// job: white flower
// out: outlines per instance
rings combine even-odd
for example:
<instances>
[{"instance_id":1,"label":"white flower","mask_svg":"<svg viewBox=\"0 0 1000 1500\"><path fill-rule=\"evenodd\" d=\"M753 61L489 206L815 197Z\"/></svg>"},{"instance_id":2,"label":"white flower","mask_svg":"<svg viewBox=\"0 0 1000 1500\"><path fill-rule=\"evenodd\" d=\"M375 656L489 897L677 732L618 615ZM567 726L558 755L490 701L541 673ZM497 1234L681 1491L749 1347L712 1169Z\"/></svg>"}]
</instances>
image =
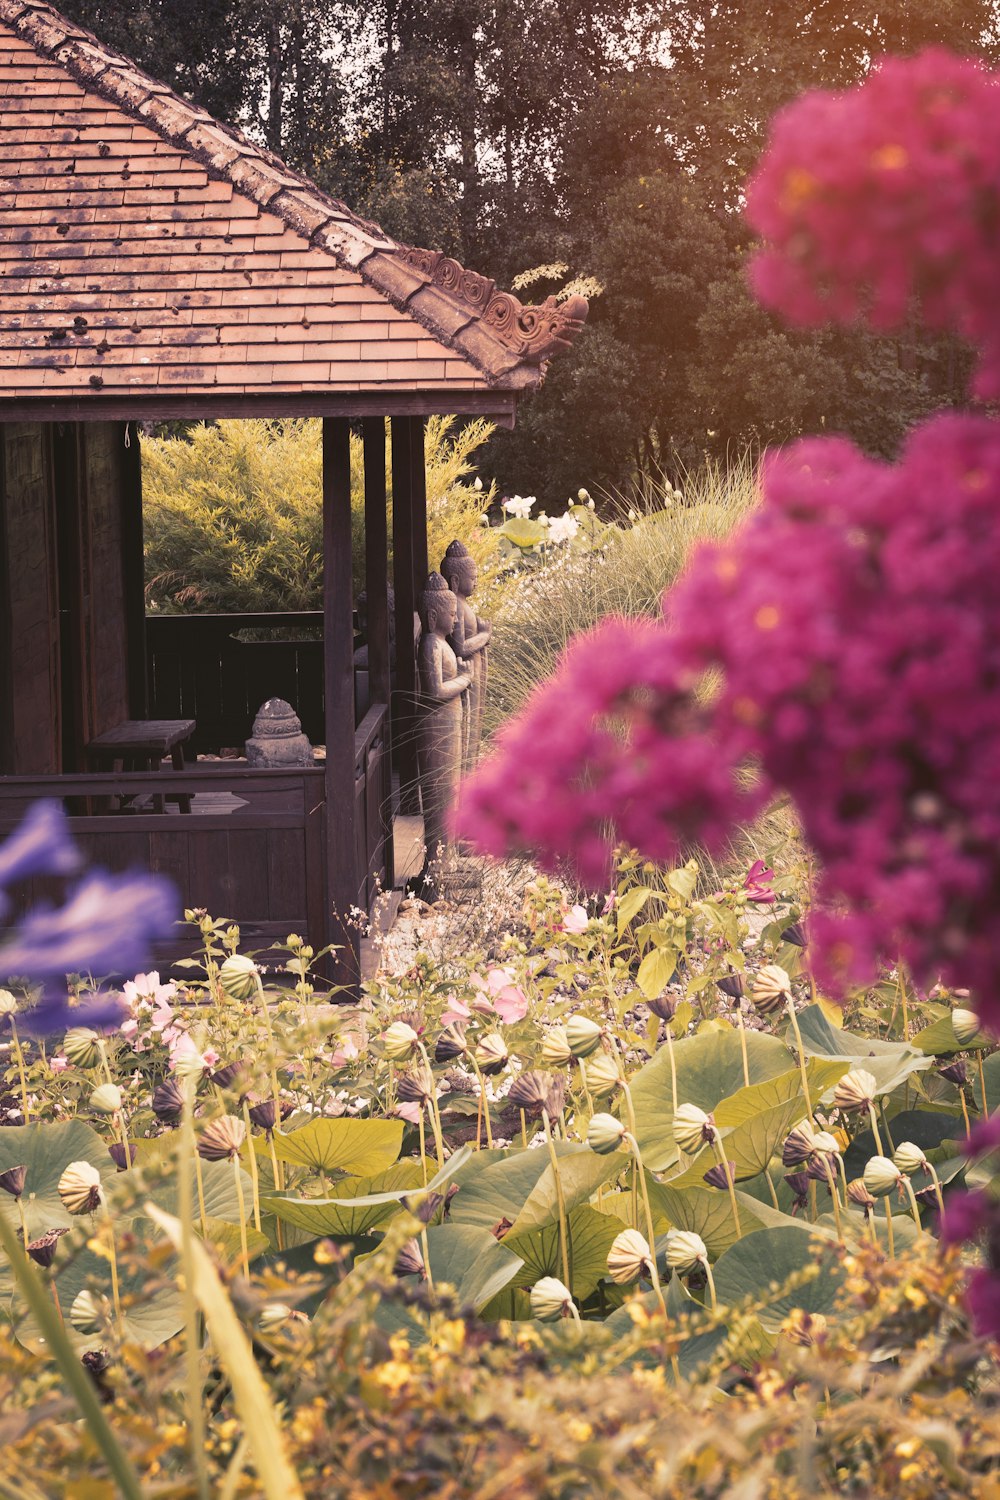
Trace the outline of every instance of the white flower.
<instances>
[{"instance_id":1,"label":"white flower","mask_svg":"<svg viewBox=\"0 0 1000 1500\"><path fill-rule=\"evenodd\" d=\"M504 508L511 516L522 519L528 519L532 508L536 503L536 497L523 497L515 495L510 497L502 503Z\"/></svg>"},{"instance_id":2,"label":"white flower","mask_svg":"<svg viewBox=\"0 0 1000 1500\"><path fill-rule=\"evenodd\" d=\"M586 488L581 487L578 491L578 499L580 503L585 504L591 501L591 498L589 492Z\"/></svg>"},{"instance_id":3,"label":"white flower","mask_svg":"<svg viewBox=\"0 0 1000 1500\"><path fill-rule=\"evenodd\" d=\"M475 491L480 492L483 488L483 480L478 476L476 476L473 483L473 487Z\"/></svg>"},{"instance_id":4,"label":"white flower","mask_svg":"<svg viewBox=\"0 0 1000 1500\"><path fill-rule=\"evenodd\" d=\"M627 519L631 522L635 522L637 519L637 512L633 508L629 508L627 515Z\"/></svg>"},{"instance_id":5,"label":"white flower","mask_svg":"<svg viewBox=\"0 0 1000 1500\"><path fill-rule=\"evenodd\" d=\"M576 519L568 514L558 517L551 518L549 524L549 537L552 542L561 543L570 541L579 532L579 524Z\"/></svg>"}]
</instances>

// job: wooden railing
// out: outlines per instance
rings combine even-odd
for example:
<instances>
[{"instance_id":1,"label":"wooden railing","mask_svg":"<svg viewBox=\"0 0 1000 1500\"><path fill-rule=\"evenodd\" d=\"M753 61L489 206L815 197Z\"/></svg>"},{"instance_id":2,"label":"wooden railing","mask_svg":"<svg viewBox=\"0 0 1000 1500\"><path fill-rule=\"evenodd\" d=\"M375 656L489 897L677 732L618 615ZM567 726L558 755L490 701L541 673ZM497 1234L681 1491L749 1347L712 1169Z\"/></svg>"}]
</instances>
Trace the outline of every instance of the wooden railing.
<instances>
[{"instance_id":1,"label":"wooden railing","mask_svg":"<svg viewBox=\"0 0 1000 1500\"><path fill-rule=\"evenodd\" d=\"M378 893L391 887L394 880L392 838L393 816L391 762L388 743L389 711L385 705L376 704L368 712L357 729L355 737L354 800L355 842L359 880L358 907L369 913Z\"/></svg>"},{"instance_id":2,"label":"wooden railing","mask_svg":"<svg viewBox=\"0 0 1000 1500\"><path fill-rule=\"evenodd\" d=\"M314 745L324 743L322 611L188 615L148 615L146 619L148 717L158 719L193 718L198 726L188 748L192 754L219 752L222 748L241 748L250 734L254 717L264 700L275 697L287 700L301 719L303 731ZM245 633L282 631L282 639L241 639Z\"/></svg>"}]
</instances>

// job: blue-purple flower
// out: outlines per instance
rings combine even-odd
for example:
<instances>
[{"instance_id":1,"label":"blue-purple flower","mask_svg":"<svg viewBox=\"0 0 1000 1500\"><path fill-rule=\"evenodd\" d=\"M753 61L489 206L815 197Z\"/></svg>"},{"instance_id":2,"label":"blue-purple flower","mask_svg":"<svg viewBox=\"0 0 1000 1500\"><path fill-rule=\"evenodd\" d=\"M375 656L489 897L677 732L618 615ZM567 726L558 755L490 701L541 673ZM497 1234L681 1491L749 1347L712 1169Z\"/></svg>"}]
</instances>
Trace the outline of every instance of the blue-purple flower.
<instances>
[{"instance_id":1,"label":"blue-purple flower","mask_svg":"<svg viewBox=\"0 0 1000 1500\"><path fill-rule=\"evenodd\" d=\"M6 887L37 875L64 876L74 874L81 865L81 858L70 837L66 815L60 803L52 800L42 800L33 804L17 829L0 847L0 913L6 910L9 904L3 892Z\"/></svg>"}]
</instances>

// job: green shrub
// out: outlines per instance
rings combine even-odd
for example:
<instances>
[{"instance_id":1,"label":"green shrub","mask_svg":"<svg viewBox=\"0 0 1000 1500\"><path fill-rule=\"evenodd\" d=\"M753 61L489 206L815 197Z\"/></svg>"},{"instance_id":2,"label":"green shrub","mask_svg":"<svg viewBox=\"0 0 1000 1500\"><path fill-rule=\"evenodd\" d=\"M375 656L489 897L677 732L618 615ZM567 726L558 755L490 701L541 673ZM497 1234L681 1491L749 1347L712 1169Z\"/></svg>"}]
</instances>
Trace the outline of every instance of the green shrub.
<instances>
[{"instance_id":1,"label":"green shrub","mask_svg":"<svg viewBox=\"0 0 1000 1500\"><path fill-rule=\"evenodd\" d=\"M242 612L316 609L322 605L322 473L321 424L317 419L257 420L194 426L184 437L149 438L143 444L145 570L148 607L168 612ZM479 519L491 493L477 491L466 481L472 473L474 456L493 430L484 419L458 426L454 417L431 417L426 424L426 457L430 561L434 568L450 539L460 537L483 564L491 548ZM364 587L364 515L361 437L351 434L353 578L355 595ZM387 485L391 496L391 474L387 458Z\"/></svg>"}]
</instances>

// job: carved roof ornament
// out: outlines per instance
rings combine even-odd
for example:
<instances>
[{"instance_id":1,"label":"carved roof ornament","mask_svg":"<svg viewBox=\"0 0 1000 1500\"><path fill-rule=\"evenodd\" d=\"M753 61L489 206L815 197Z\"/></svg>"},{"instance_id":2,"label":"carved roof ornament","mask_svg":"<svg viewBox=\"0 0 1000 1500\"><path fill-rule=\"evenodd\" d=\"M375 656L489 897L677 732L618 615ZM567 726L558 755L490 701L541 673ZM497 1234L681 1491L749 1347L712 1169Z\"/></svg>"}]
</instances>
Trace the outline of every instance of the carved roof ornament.
<instances>
[{"instance_id":1,"label":"carved roof ornament","mask_svg":"<svg viewBox=\"0 0 1000 1500\"><path fill-rule=\"evenodd\" d=\"M572 296L561 302L551 295L543 304L526 306L512 293L498 290L494 281L466 268L441 252L400 245L398 254L403 263L427 278L430 283L461 303L519 358L534 363L542 363L554 354L568 349L583 326L589 310L587 300L580 296Z\"/></svg>"}]
</instances>

